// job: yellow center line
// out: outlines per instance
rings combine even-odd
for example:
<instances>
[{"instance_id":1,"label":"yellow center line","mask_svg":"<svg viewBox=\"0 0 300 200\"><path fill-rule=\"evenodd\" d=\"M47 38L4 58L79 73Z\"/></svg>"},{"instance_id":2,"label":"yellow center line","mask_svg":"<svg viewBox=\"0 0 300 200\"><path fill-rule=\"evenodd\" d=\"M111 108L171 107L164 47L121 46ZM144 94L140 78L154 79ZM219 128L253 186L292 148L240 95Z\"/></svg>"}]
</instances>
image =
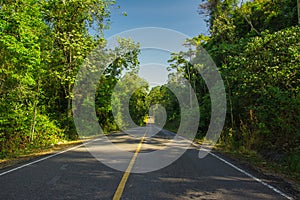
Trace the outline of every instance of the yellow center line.
<instances>
[{"instance_id":1,"label":"yellow center line","mask_svg":"<svg viewBox=\"0 0 300 200\"><path fill-rule=\"evenodd\" d=\"M124 173L122 178L116 191L114 195L113 200L120 200L121 197L125 187L126 183L131 172L134 164L139 152L140 152L141 147L146 135L148 129L146 129L145 133L141 139L138 145L134 155L133 156L125 172Z\"/></svg>"}]
</instances>

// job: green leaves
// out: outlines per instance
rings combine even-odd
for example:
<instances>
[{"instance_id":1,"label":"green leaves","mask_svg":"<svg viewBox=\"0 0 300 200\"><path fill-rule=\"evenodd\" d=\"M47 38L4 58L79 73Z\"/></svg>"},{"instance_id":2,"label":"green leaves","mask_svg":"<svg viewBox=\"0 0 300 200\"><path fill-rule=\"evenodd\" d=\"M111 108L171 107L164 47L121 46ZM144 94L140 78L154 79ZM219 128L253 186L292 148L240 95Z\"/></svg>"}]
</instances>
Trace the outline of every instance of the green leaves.
<instances>
[{"instance_id":1,"label":"green leaves","mask_svg":"<svg viewBox=\"0 0 300 200\"><path fill-rule=\"evenodd\" d=\"M211 55L221 72L226 85L229 109L228 118L224 131L222 141L230 144L236 148L245 148L262 152L270 152L291 154L292 151L299 152L296 146L299 145L300 120L299 116L300 76L300 29L297 22L296 0L260 0L248 1L239 8L233 1L227 0L222 1L216 0L209 0L210 3L208 7L210 16L210 31L211 35L208 40L201 43ZM288 165L294 165L296 161Z\"/></svg>"},{"instance_id":2,"label":"green leaves","mask_svg":"<svg viewBox=\"0 0 300 200\"><path fill-rule=\"evenodd\" d=\"M252 146L259 148L268 149L273 151L277 150L288 152L293 151L294 147L291 141L297 140L300 120L295 116L299 115L299 101L298 96L300 92L299 88L300 66L299 51L300 35L300 31L299 27L293 27L276 32L272 34L268 32L263 32L261 36L251 37L245 44L245 40L234 46L240 46L241 52L227 57L226 62L222 67L223 75L229 80L228 85L231 89L231 94L233 97L233 113L235 116L235 121L239 121L243 122L243 127L247 126L253 133L254 140ZM253 110L255 118L252 120L249 119L249 110ZM239 140L249 140L249 138L239 137ZM283 148L283 144L290 144ZM273 145L264 145L267 143Z\"/></svg>"},{"instance_id":3,"label":"green leaves","mask_svg":"<svg viewBox=\"0 0 300 200\"><path fill-rule=\"evenodd\" d=\"M100 79L99 84L97 88L96 99L96 112L101 126L105 132L111 131L118 130L116 120L119 124L123 124L126 128L126 124L120 113L115 120L112 111L112 105L119 105L119 107L117 106L120 112L123 108L120 105L120 100L124 99L126 96L130 88L134 87L134 83L128 84L127 86L124 82L121 88L125 91L120 91L124 95L118 100L112 98L112 94L114 91L116 85L120 79L124 78L124 73L125 71L130 74L135 74L139 71L139 66L138 55L140 51L139 48L139 44L134 43L131 39L123 39L119 38L118 41L119 45L110 54L105 57L113 62L106 67L103 75ZM141 115L144 115L143 106L141 108L137 107L133 109L136 117L135 120L138 125L142 119ZM135 95L133 102L138 102L143 104L142 96L139 95ZM144 94L144 88L143 88L136 93L140 94ZM129 80L134 81L133 78Z\"/></svg>"},{"instance_id":4,"label":"green leaves","mask_svg":"<svg viewBox=\"0 0 300 200\"><path fill-rule=\"evenodd\" d=\"M0 12L0 107L1 114L0 119L0 154L3 155L17 149L21 150L31 146L48 145L63 137L62 130L67 131L70 137L76 134L71 133L72 125L70 103L73 97L72 89L77 71L86 56L99 44L106 43L102 37L102 30L109 15L109 7L114 1L91 0L75 1L41 0L20 0L16 1L2 1ZM96 32L92 36L89 31L92 27Z\"/></svg>"}]
</instances>

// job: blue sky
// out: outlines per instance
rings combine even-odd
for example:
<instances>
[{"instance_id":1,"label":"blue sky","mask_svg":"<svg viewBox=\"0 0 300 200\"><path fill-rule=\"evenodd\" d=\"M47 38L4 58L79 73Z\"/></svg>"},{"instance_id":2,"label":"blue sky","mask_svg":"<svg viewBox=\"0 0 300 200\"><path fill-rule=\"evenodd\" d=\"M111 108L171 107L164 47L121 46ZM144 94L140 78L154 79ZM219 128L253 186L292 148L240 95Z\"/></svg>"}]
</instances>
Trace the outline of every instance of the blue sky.
<instances>
[{"instance_id":1,"label":"blue sky","mask_svg":"<svg viewBox=\"0 0 300 200\"><path fill-rule=\"evenodd\" d=\"M181 32L191 37L196 36L201 33L204 34L208 34L208 29L204 20L202 16L198 14L197 9L202 0L117 0L117 4L122 8L118 9L115 5L111 10L112 11L111 20L111 25L110 29L104 32L106 38L118 33L129 29L145 27L159 27L173 29L177 31ZM128 16L123 16L121 12L126 12Z\"/></svg>"},{"instance_id":2,"label":"blue sky","mask_svg":"<svg viewBox=\"0 0 300 200\"><path fill-rule=\"evenodd\" d=\"M110 29L104 32L105 39L121 32L136 28L151 27L155 27L171 29L182 33L189 37L193 37L202 34L208 35L208 28L203 16L198 14L198 7L202 0L117 0L117 4L111 9L111 22ZM169 73L167 70L168 63L167 61L170 57L170 52L163 52L163 51L147 49L148 50L142 50L139 59L141 63L140 76L149 82L151 87L158 85L161 85L167 82ZM127 12L127 16L123 16L123 12ZM116 8L120 5L120 9Z\"/></svg>"}]
</instances>

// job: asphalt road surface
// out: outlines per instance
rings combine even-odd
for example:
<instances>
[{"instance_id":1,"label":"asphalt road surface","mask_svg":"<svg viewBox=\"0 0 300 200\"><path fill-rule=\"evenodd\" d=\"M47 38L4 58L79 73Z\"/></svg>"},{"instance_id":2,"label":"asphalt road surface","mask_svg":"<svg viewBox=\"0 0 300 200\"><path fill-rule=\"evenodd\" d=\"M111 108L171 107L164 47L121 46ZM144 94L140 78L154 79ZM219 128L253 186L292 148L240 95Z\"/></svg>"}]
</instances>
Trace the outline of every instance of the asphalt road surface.
<instances>
[{"instance_id":1,"label":"asphalt road surface","mask_svg":"<svg viewBox=\"0 0 300 200\"><path fill-rule=\"evenodd\" d=\"M115 153L116 149L110 145L104 146L102 137L91 141L85 145L77 146L65 151L32 160L0 171L0 200L16 199L20 200L51 199L145 199L195 199L199 200L230 199L252 200L257 199L293 199L287 195L269 184L267 180L259 179L259 175L248 172L241 167L232 164L225 158L212 153L201 159L198 157L199 149L193 145L188 148L181 157L162 169L145 173L135 173L150 170L151 163L163 165L166 158L164 154L156 160L147 159L143 154L164 150L175 134L163 130L155 135L151 133L155 130L149 126L133 129L129 134L121 133L112 134L109 138L118 148L131 153L132 158L121 157ZM182 140L172 145L168 152L169 157L176 153L186 141ZM126 169L122 171L108 167L111 165ZM99 156L105 164L97 159L92 155ZM98 151L97 155L93 153L93 149ZM112 155L109 160L108 154Z\"/></svg>"}]
</instances>

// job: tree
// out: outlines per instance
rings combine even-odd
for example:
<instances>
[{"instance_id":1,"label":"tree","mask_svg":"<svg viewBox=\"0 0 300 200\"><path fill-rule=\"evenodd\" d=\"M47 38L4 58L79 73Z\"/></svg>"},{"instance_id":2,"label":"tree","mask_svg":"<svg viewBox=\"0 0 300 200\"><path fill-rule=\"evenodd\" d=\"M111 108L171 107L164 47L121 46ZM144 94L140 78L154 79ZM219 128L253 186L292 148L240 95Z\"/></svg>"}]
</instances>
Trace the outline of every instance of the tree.
<instances>
[{"instance_id":1,"label":"tree","mask_svg":"<svg viewBox=\"0 0 300 200\"><path fill-rule=\"evenodd\" d=\"M104 45L105 41L102 37L102 31L106 26L109 15L109 6L115 3L114 1L91 0L85 1L80 0L72 1L64 1L52 0L50 1L45 1L44 12L44 17L48 25L51 29L53 42L52 45L51 56L49 60L49 75L51 80L49 87L53 88L53 93L49 95L49 99L52 95L59 98L53 99L53 107L55 107L55 113L59 110L62 115L58 116L61 120L65 121L66 126L72 129L72 120L71 103L73 95L72 90L77 73L83 61L90 52L99 45ZM90 30L95 30L92 36Z\"/></svg>"},{"instance_id":2,"label":"tree","mask_svg":"<svg viewBox=\"0 0 300 200\"><path fill-rule=\"evenodd\" d=\"M47 40L47 34L48 28L44 22L41 12L42 6L38 1L32 0L21 0L16 2L4 1L1 6L0 15L0 48L1 53L0 57L1 63L1 81L0 88L1 100L0 104L1 116L1 127L0 131L1 135L1 155L5 154L9 151L20 148L25 148L30 141L34 145L38 144L47 133L46 126L48 125L52 127L52 132L48 135L59 134L60 130L45 115L44 110L41 104L43 98L42 79L46 72L46 66L44 53L46 52ZM40 143L44 144L50 141Z\"/></svg>"},{"instance_id":3,"label":"tree","mask_svg":"<svg viewBox=\"0 0 300 200\"><path fill-rule=\"evenodd\" d=\"M216 0L209 0L207 4L202 4L201 10L210 15L210 39L200 42L213 58L225 81L230 110L221 140L229 149L244 149L257 152L269 159L273 159L276 154L282 157L281 163L288 163L288 167L299 171L300 158L294 154L299 153L298 143L299 139L299 114L299 88L298 84L299 58L299 29L297 22L296 0L260 0L248 1L239 5L234 1L226 0L222 1Z\"/></svg>"},{"instance_id":4,"label":"tree","mask_svg":"<svg viewBox=\"0 0 300 200\"><path fill-rule=\"evenodd\" d=\"M112 111L112 95L114 92L116 85L121 79L124 76L125 72L130 73L136 74L138 72L139 68L138 54L140 53L139 45L130 39L119 38L118 41L119 45L113 50L112 55L106 55L107 58L111 57L111 63L107 67L101 76L99 82L97 89L96 96L96 110L100 125L104 130L104 132L108 132L114 130L119 130L115 121L114 117ZM121 93L126 93L125 91ZM122 88L125 90L126 88Z\"/></svg>"},{"instance_id":5,"label":"tree","mask_svg":"<svg viewBox=\"0 0 300 200\"><path fill-rule=\"evenodd\" d=\"M91 0L87 1L60 1L56 0L44 1L29 0L9 1L1 1L0 14L0 85L0 93L1 97L0 106L1 113L0 118L0 153L4 156L15 151L32 147L45 146L56 142L64 137L63 133L76 138L76 134L71 133L71 121L70 102L72 98L72 89L76 74L81 64L90 51L98 45L105 43L102 35L102 31L108 23L109 13L109 7L114 1Z\"/></svg>"}]
</instances>

